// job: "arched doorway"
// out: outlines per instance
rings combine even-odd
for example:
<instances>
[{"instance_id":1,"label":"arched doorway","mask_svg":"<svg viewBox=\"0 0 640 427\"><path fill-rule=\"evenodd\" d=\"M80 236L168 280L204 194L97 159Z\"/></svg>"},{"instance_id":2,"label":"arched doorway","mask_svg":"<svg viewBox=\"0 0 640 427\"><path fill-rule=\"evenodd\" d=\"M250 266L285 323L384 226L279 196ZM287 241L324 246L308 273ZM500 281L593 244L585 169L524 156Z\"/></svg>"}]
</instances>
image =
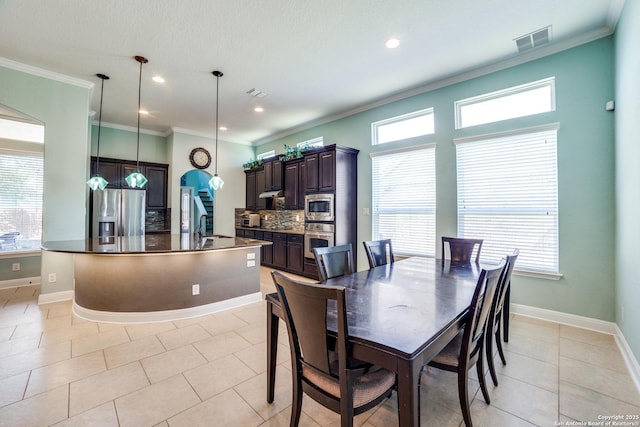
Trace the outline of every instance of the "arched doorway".
<instances>
[{"instance_id":1,"label":"arched doorway","mask_svg":"<svg viewBox=\"0 0 640 427\"><path fill-rule=\"evenodd\" d=\"M210 174L201 170L190 170L181 176L180 183L181 210L180 213L180 232L191 233L214 234L214 193L209 186L208 183L211 178Z\"/></svg>"}]
</instances>

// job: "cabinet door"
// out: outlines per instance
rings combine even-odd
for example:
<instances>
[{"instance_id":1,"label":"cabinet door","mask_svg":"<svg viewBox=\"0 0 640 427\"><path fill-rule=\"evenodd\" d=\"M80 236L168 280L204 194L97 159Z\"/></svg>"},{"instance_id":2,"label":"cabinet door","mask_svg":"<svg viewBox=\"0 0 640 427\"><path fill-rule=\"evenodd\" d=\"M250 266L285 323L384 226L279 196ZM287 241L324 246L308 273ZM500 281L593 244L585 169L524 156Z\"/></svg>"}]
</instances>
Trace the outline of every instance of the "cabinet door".
<instances>
[{"instance_id":1,"label":"cabinet door","mask_svg":"<svg viewBox=\"0 0 640 427\"><path fill-rule=\"evenodd\" d=\"M283 162L279 160L275 160L272 162L272 183L271 190L275 191L283 189Z\"/></svg>"},{"instance_id":2,"label":"cabinet door","mask_svg":"<svg viewBox=\"0 0 640 427\"><path fill-rule=\"evenodd\" d=\"M107 188L120 188L121 182L121 164L116 162L100 160L98 174L104 178L108 183ZM91 176L94 176L96 173L97 163L94 158L91 165Z\"/></svg>"},{"instance_id":3,"label":"cabinet door","mask_svg":"<svg viewBox=\"0 0 640 427\"><path fill-rule=\"evenodd\" d=\"M306 171L305 176L305 188L306 192L318 192L318 172L319 168L318 163L318 154L312 154L304 157Z\"/></svg>"},{"instance_id":4,"label":"cabinet door","mask_svg":"<svg viewBox=\"0 0 640 427\"><path fill-rule=\"evenodd\" d=\"M303 273L304 269L303 241L303 237L296 235L289 235L287 242L287 270L294 272Z\"/></svg>"},{"instance_id":5,"label":"cabinet door","mask_svg":"<svg viewBox=\"0 0 640 427\"><path fill-rule=\"evenodd\" d=\"M261 193L265 191L265 169L261 170L257 170L255 175L256 177L255 205L255 209L266 209L266 199L258 197Z\"/></svg>"},{"instance_id":6,"label":"cabinet door","mask_svg":"<svg viewBox=\"0 0 640 427\"><path fill-rule=\"evenodd\" d=\"M268 191L272 190L273 184L273 163L271 162L264 162L265 183L264 188Z\"/></svg>"},{"instance_id":7,"label":"cabinet door","mask_svg":"<svg viewBox=\"0 0 640 427\"><path fill-rule=\"evenodd\" d=\"M284 187L285 205L285 209L298 209L299 199L298 201L299 191L299 167L302 162L291 162L286 164L285 169L285 183Z\"/></svg>"},{"instance_id":8,"label":"cabinet door","mask_svg":"<svg viewBox=\"0 0 640 427\"><path fill-rule=\"evenodd\" d=\"M263 265L269 266L273 265L273 245L266 245L262 246L261 253L262 258L261 260ZM269 232L264 232L263 239L264 240L269 242L273 242L273 233Z\"/></svg>"},{"instance_id":9,"label":"cabinet door","mask_svg":"<svg viewBox=\"0 0 640 427\"><path fill-rule=\"evenodd\" d=\"M256 209L256 172L246 172L246 209Z\"/></svg>"},{"instance_id":10,"label":"cabinet door","mask_svg":"<svg viewBox=\"0 0 640 427\"><path fill-rule=\"evenodd\" d=\"M298 189L297 204L293 209L304 210L305 208L305 194L306 172L306 165L304 161L299 162L298 181Z\"/></svg>"},{"instance_id":11,"label":"cabinet door","mask_svg":"<svg viewBox=\"0 0 640 427\"><path fill-rule=\"evenodd\" d=\"M335 191L335 181L336 183L335 170L336 166L335 161L336 160L335 151L327 151L319 154L318 163L318 191L322 192L329 191Z\"/></svg>"},{"instance_id":12,"label":"cabinet door","mask_svg":"<svg viewBox=\"0 0 640 427\"><path fill-rule=\"evenodd\" d=\"M167 205L167 177L168 171L165 167L145 166L145 175L148 180L146 187L147 191L146 198L147 209L165 209Z\"/></svg>"},{"instance_id":13,"label":"cabinet door","mask_svg":"<svg viewBox=\"0 0 640 427\"><path fill-rule=\"evenodd\" d=\"M274 233L273 242L273 266L277 268L286 269L287 267L287 246L286 235L281 233Z\"/></svg>"}]
</instances>

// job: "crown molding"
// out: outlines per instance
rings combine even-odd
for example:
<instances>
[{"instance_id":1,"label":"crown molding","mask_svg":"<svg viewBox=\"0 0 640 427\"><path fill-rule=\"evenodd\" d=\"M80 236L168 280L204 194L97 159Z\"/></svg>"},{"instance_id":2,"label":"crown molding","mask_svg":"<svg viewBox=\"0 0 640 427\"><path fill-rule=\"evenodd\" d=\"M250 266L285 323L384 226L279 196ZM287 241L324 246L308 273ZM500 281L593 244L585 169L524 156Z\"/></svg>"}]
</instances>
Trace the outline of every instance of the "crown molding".
<instances>
[{"instance_id":1,"label":"crown molding","mask_svg":"<svg viewBox=\"0 0 640 427\"><path fill-rule=\"evenodd\" d=\"M94 88L95 84L92 82L69 76L59 73L14 61L0 56L0 66L44 78L72 85L91 90Z\"/></svg>"},{"instance_id":2,"label":"crown molding","mask_svg":"<svg viewBox=\"0 0 640 427\"><path fill-rule=\"evenodd\" d=\"M195 131L189 129L177 127L171 127L169 131L167 132L167 136L173 133L177 133L206 138L210 139L215 140L215 134L208 133ZM241 145L253 146L252 142L241 141L243 142L235 141L230 141L223 139L219 138L219 142L231 143Z\"/></svg>"},{"instance_id":3,"label":"crown molding","mask_svg":"<svg viewBox=\"0 0 640 427\"><path fill-rule=\"evenodd\" d=\"M119 130L127 131L137 133L138 129L136 127L123 125L112 123L102 121L101 126ZM156 136L165 137L169 135L165 132L156 131L147 129L140 128L140 133ZM93 120L92 125L98 126L98 121Z\"/></svg>"}]
</instances>

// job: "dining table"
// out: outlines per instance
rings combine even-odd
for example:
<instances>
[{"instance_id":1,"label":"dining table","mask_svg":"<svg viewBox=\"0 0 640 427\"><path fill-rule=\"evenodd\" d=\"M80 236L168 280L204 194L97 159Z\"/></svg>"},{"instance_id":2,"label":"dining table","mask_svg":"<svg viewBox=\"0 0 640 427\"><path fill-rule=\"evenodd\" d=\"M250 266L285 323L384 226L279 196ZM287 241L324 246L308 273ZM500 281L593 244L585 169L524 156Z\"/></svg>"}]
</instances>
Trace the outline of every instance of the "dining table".
<instances>
[{"instance_id":1,"label":"dining table","mask_svg":"<svg viewBox=\"0 0 640 427\"><path fill-rule=\"evenodd\" d=\"M399 426L418 426L420 422L420 377L423 366L434 358L461 330L468 312L474 290L482 267L475 263L458 264L447 260L423 257L410 257L392 263L327 280L325 284L345 287L348 331L348 340L353 357L385 368L396 373ZM277 346L279 319L285 319L277 293L272 293L265 296L267 304L267 402L273 402L274 396ZM328 305L328 333L335 333L336 306Z\"/></svg>"}]
</instances>

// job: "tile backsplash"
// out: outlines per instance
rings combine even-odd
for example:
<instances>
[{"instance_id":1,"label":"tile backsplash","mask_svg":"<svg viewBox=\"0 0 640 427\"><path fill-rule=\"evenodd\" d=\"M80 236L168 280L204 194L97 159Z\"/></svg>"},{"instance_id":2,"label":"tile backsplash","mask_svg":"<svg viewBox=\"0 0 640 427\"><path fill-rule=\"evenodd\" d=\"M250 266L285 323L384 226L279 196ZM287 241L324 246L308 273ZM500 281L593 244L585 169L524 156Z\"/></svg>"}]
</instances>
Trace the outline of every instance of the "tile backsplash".
<instances>
[{"instance_id":1,"label":"tile backsplash","mask_svg":"<svg viewBox=\"0 0 640 427\"><path fill-rule=\"evenodd\" d=\"M270 210L265 210L251 211L244 208L235 208L235 221L236 227L241 227L241 215L246 212L260 214L260 228L274 230L289 230L304 231L304 210L284 210L284 198L275 198L273 204L276 209Z\"/></svg>"}]
</instances>

